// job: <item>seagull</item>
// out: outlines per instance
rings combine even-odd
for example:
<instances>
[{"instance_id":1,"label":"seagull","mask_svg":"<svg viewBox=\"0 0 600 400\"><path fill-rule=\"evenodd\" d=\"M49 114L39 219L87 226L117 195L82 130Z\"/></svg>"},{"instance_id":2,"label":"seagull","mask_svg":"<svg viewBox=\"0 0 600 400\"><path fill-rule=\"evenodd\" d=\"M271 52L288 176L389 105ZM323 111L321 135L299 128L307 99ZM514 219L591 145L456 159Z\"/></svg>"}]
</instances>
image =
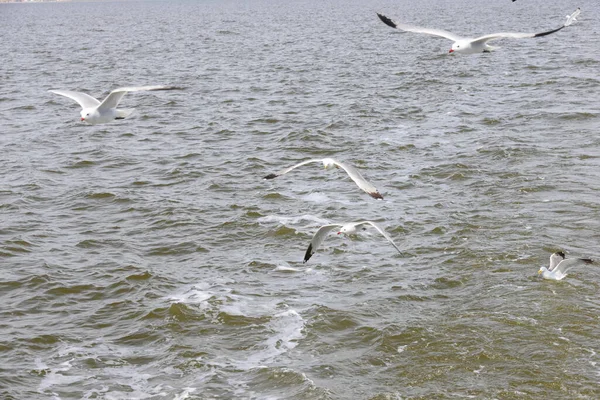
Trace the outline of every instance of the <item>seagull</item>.
<instances>
[{"instance_id":1,"label":"seagull","mask_svg":"<svg viewBox=\"0 0 600 400\"><path fill-rule=\"evenodd\" d=\"M316 251L323 241L328 233L335 228L340 228L337 234L351 235L357 233L357 227L364 225L371 225L389 241L400 254L403 254L389 235L380 227L372 221L363 221L359 222L355 222L343 224L330 224L322 226L313 237L304 257L303 263L306 263ZM367 228L363 228L364 231Z\"/></svg>"},{"instance_id":2,"label":"seagull","mask_svg":"<svg viewBox=\"0 0 600 400\"><path fill-rule=\"evenodd\" d=\"M407 24L397 23L382 14L377 13L378 17L388 26L401 30L410 32L423 33L446 38L454 42L448 53L472 54L485 52L489 52L495 48L488 45L486 42L502 38L529 38L545 36L557 32L573 23L580 12L580 7L574 13L568 16L566 21L563 25L556 29L539 33L510 33L510 32L490 34L474 38L463 37L444 30L419 27Z\"/></svg>"},{"instance_id":3,"label":"seagull","mask_svg":"<svg viewBox=\"0 0 600 400\"><path fill-rule=\"evenodd\" d=\"M372 197L376 199L383 199L383 197L373 185L364 179L362 175L353 166L343 163L331 158L325 158L323 159L310 159L275 173L270 174L264 177L265 180L273 179L289 172L296 168L310 163L321 162L323 163L325 169L331 169L335 167L343 169L356 184L361 189L367 193Z\"/></svg>"},{"instance_id":4,"label":"seagull","mask_svg":"<svg viewBox=\"0 0 600 400\"><path fill-rule=\"evenodd\" d=\"M576 17L578 17L581 11L580 8L577 8L577 9L573 14L569 15L566 16L566 20L565 24L566 26L570 25L574 22L577 21Z\"/></svg>"},{"instance_id":5,"label":"seagull","mask_svg":"<svg viewBox=\"0 0 600 400\"><path fill-rule=\"evenodd\" d=\"M109 122L118 119L124 119L132 113L135 109L116 109L118 104L127 92L144 91L174 90L181 88L170 86L144 86L140 87L124 87L115 89L101 102L86 93L64 90L48 90L50 92L73 99L82 107L81 116L81 120L93 124L99 124Z\"/></svg>"},{"instance_id":6,"label":"seagull","mask_svg":"<svg viewBox=\"0 0 600 400\"><path fill-rule=\"evenodd\" d=\"M566 271L571 268L575 266L589 264L596 264L596 262L590 259L578 258L569 259L565 259L565 254L562 252L556 252L550 256L550 264L548 268L542 266L537 273L543 277L543 278L553 280L562 280L566 275L567 277Z\"/></svg>"}]
</instances>

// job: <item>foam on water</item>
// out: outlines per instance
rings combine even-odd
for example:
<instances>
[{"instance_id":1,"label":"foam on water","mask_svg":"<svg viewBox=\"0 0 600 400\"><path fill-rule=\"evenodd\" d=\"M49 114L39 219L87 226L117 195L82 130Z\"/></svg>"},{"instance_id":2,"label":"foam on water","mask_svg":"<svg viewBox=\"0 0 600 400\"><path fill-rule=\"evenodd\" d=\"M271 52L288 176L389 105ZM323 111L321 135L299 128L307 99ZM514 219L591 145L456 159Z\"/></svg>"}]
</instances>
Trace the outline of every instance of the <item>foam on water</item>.
<instances>
[{"instance_id":1,"label":"foam on water","mask_svg":"<svg viewBox=\"0 0 600 400\"><path fill-rule=\"evenodd\" d=\"M199 304L204 302L214 296L215 292L208 290L209 285L208 283L200 282L186 289L182 292L173 294L168 297L168 300L174 303ZM222 289L225 291L227 289Z\"/></svg>"},{"instance_id":2,"label":"foam on water","mask_svg":"<svg viewBox=\"0 0 600 400\"><path fill-rule=\"evenodd\" d=\"M323 193L319 192L316 192L301 196L300 200L302 201L321 204L329 203L333 201L330 197ZM338 199L335 200L338 201Z\"/></svg>"},{"instance_id":3,"label":"foam on water","mask_svg":"<svg viewBox=\"0 0 600 400\"><path fill-rule=\"evenodd\" d=\"M270 335L261 342L256 344L248 353L236 360L232 360L234 365L238 368L248 370L259 367L270 366L276 361L279 356L293 349L297 346L299 340L304 337L303 330L305 326L305 321L296 310L290 309L273 315L266 327L270 331Z\"/></svg>"},{"instance_id":4,"label":"foam on water","mask_svg":"<svg viewBox=\"0 0 600 400\"><path fill-rule=\"evenodd\" d=\"M310 215L306 214L306 215L287 217L289 216L273 215L269 215L258 219L258 223L268 223L275 222L282 225L286 226L291 225L297 225L300 223L305 221L313 223L312 225L318 226L331 223L327 220L314 215Z\"/></svg>"},{"instance_id":5,"label":"foam on water","mask_svg":"<svg viewBox=\"0 0 600 400\"><path fill-rule=\"evenodd\" d=\"M38 369L49 370L49 371L42 379L38 387L38 392L44 393L49 389L55 386L62 386L67 385L87 379L87 377L79 375L67 375L66 372L70 371L72 367L72 362L76 359L71 359L67 361L60 363L58 367L50 368L47 366L40 360L36 358L36 364L44 367ZM54 397L59 395L53 393Z\"/></svg>"},{"instance_id":6,"label":"foam on water","mask_svg":"<svg viewBox=\"0 0 600 400\"><path fill-rule=\"evenodd\" d=\"M276 310L277 305L277 301L266 297L261 297L241 295L233 293L233 289L234 281L227 281L231 286L223 286L223 281L212 282L200 282L193 285L171 295L166 298L170 302L175 303L194 304L198 305L203 309L212 309L218 312L223 312L229 315L252 317L262 317L270 315ZM210 300L214 298L214 304Z\"/></svg>"},{"instance_id":7,"label":"foam on water","mask_svg":"<svg viewBox=\"0 0 600 400\"><path fill-rule=\"evenodd\" d=\"M265 363L269 364L278 356L292 349L297 345L297 341L303 337L302 331L306 322L296 310L290 309L280 312L281 304L267 297L245 296L234 294L231 287L222 287L221 283L212 285L208 282L202 282L187 288L180 292L168 297L168 301L192 304L200 304L204 307L214 307L216 311L222 312L234 316L241 316L259 318L269 317L269 321L264 327L266 332L271 333L261 341L253 346L249 352L244 352L239 359L229 359L226 363L242 369L247 370L261 366ZM215 298L214 305L206 303L210 298Z\"/></svg>"},{"instance_id":8,"label":"foam on water","mask_svg":"<svg viewBox=\"0 0 600 400\"><path fill-rule=\"evenodd\" d=\"M182 390L164 383L164 379L158 379L160 383L153 381L160 377L180 376L180 371L162 364L161 359L140 364L132 364L126 360L139 356L138 352L130 347L109 342L99 339L83 343L79 345L59 344L52 355L46 360L37 357L34 362L37 372L44 375L37 389L39 393L52 396L58 400L62 398L59 392L78 384L82 394L81 398L88 399L100 397L109 400L136 399L147 399L159 396L177 396L182 399L189 397L197 388L187 387ZM71 374L75 371L82 371L91 359L98 366L85 375ZM213 375L211 372L195 376L194 383ZM151 357L155 354L164 350L155 348L153 351L147 350L143 356Z\"/></svg>"},{"instance_id":9,"label":"foam on water","mask_svg":"<svg viewBox=\"0 0 600 400\"><path fill-rule=\"evenodd\" d=\"M306 270L303 268L297 268L286 265L282 265L274 268L274 271L293 272L303 272Z\"/></svg>"},{"instance_id":10,"label":"foam on water","mask_svg":"<svg viewBox=\"0 0 600 400\"><path fill-rule=\"evenodd\" d=\"M196 392L196 388L184 388L182 393L174 396L173 400L184 400L188 398L195 392Z\"/></svg>"}]
</instances>

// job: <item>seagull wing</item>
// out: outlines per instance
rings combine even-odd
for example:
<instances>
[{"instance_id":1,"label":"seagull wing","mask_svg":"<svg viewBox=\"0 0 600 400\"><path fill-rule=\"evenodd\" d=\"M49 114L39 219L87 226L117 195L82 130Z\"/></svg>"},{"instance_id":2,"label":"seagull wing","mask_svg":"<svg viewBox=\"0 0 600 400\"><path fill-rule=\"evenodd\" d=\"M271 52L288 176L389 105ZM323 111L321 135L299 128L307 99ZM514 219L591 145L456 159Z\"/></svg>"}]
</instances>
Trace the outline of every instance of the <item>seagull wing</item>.
<instances>
[{"instance_id":1,"label":"seagull wing","mask_svg":"<svg viewBox=\"0 0 600 400\"><path fill-rule=\"evenodd\" d=\"M535 37L536 33L518 33L505 32L501 33L497 33L485 35L475 39L470 42L474 44L481 43L486 43L486 42L503 38L530 38Z\"/></svg>"},{"instance_id":2,"label":"seagull wing","mask_svg":"<svg viewBox=\"0 0 600 400\"><path fill-rule=\"evenodd\" d=\"M556 267L556 268L552 270L553 273L557 271L563 274L568 270L576 266L580 266L584 265L595 264L594 260L589 259L577 258L571 258L569 259L565 259L560 262Z\"/></svg>"},{"instance_id":3,"label":"seagull wing","mask_svg":"<svg viewBox=\"0 0 600 400\"><path fill-rule=\"evenodd\" d=\"M336 160L333 160L336 165L344 170L355 183L361 189L367 193L371 196L376 199L383 199L383 197L378 191L370 182L366 181L357 169L350 165L344 164Z\"/></svg>"},{"instance_id":4,"label":"seagull wing","mask_svg":"<svg viewBox=\"0 0 600 400\"><path fill-rule=\"evenodd\" d=\"M443 37L453 41L461 40L462 38L457 35L447 31L439 29L425 28L402 23L398 23L385 16L381 14L377 13L378 17L387 25L393 28L405 31L418 33L422 33L437 36Z\"/></svg>"},{"instance_id":5,"label":"seagull wing","mask_svg":"<svg viewBox=\"0 0 600 400\"><path fill-rule=\"evenodd\" d=\"M567 17L567 19L563 25L555 29L548 31L537 33L509 33L511 32L489 34L489 35L482 36L473 40L472 43L484 43L488 41L504 38L527 38L540 37L548 35L557 32L566 27L572 24L580 13L580 7L575 12Z\"/></svg>"},{"instance_id":6,"label":"seagull wing","mask_svg":"<svg viewBox=\"0 0 600 400\"><path fill-rule=\"evenodd\" d=\"M322 162L322 159L310 159L290 167L282 170L275 173L270 174L264 177L263 179L273 179L277 177L285 174L291 171L296 168L310 163L317 162Z\"/></svg>"},{"instance_id":7,"label":"seagull wing","mask_svg":"<svg viewBox=\"0 0 600 400\"><path fill-rule=\"evenodd\" d=\"M180 88L172 86L156 86L129 87L117 88L110 93L102 102L99 107L99 110L103 110L116 108L121 99L127 92L144 91L175 90Z\"/></svg>"},{"instance_id":8,"label":"seagull wing","mask_svg":"<svg viewBox=\"0 0 600 400\"><path fill-rule=\"evenodd\" d=\"M480 43L485 43L489 41L505 38L513 38L517 39L522 38L530 38L539 37L551 34L559 31L565 27L564 25L554 30L538 33L516 33L510 32L496 33L483 36L477 38L472 41L473 44Z\"/></svg>"},{"instance_id":9,"label":"seagull wing","mask_svg":"<svg viewBox=\"0 0 600 400\"><path fill-rule=\"evenodd\" d=\"M388 240L401 255L403 253L402 252L397 246L389 235L378 225L371 221L363 221L358 223L357 222L356 226L368 224L372 226Z\"/></svg>"},{"instance_id":10,"label":"seagull wing","mask_svg":"<svg viewBox=\"0 0 600 400\"><path fill-rule=\"evenodd\" d=\"M101 104L98 100L87 94L80 92L71 91L63 90L48 90L50 92L63 96L70 98L75 101L84 109L89 108L94 108Z\"/></svg>"},{"instance_id":11,"label":"seagull wing","mask_svg":"<svg viewBox=\"0 0 600 400\"><path fill-rule=\"evenodd\" d=\"M554 270L554 269L559 263L565 259L565 256L563 252L555 252L557 253L553 253L550 257L550 263L548 269L550 271Z\"/></svg>"},{"instance_id":12,"label":"seagull wing","mask_svg":"<svg viewBox=\"0 0 600 400\"><path fill-rule=\"evenodd\" d=\"M328 224L330 225L325 225L320 228L315 234L312 239L310 244L305 254L303 262L306 263L316 251L322 243L329 232L335 228L343 226L339 224Z\"/></svg>"}]
</instances>

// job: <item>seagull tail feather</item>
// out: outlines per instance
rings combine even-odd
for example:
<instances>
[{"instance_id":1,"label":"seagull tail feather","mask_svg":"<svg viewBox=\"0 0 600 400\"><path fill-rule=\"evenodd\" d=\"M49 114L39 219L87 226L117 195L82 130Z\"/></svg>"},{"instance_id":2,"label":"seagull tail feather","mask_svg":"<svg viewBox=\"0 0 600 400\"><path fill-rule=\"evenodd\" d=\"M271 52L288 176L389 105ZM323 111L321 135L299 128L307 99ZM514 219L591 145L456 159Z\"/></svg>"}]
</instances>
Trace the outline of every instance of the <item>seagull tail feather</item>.
<instances>
[{"instance_id":1,"label":"seagull tail feather","mask_svg":"<svg viewBox=\"0 0 600 400\"><path fill-rule=\"evenodd\" d=\"M117 114L117 119L122 119L126 118L132 114L135 110L136 109L118 109L116 110Z\"/></svg>"}]
</instances>

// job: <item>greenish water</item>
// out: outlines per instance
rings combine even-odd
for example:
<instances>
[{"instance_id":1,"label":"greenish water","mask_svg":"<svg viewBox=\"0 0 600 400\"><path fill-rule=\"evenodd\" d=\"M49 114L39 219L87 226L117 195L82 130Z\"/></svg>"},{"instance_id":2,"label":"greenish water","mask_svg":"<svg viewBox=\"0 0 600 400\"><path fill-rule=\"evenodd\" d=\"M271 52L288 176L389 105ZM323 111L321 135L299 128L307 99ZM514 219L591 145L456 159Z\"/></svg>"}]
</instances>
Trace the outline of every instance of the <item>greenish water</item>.
<instances>
[{"instance_id":1,"label":"greenish water","mask_svg":"<svg viewBox=\"0 0 600 400\"><path fill-rule=\"evenodd\" d=\"M296 2L234 1L19 4L0 6L3 35L0 47L0 396L5 399L567 399L600 398L599 268L575 269L561 282L540 281L536 273L553 251L566 250L569 256L600 258L600 148L598 100L600 57L595 33L600 9L596 3L486 2L352 2L306 0ZM398 20L470 34L551 29L579 5L583 14L573 26L538 40L503 41L495 53L469 56L448 55L449 41L395 31L379 22L375 10ZM131 118L93 127L80 122L77 104L46 90L79 90L101 98L116 87L156 84L185 86L183 91L130 93L122 101L123 108L137 108ZM402 256L371 228L351 240L332 234L306 265L301 262L312 236L322 224L376 220L403 250ZM333 157L353 164L385 197L378 202L359 190L342 171L308 165L269 182L261 177L305 159Z\"/></svg>"}]
</instances>

